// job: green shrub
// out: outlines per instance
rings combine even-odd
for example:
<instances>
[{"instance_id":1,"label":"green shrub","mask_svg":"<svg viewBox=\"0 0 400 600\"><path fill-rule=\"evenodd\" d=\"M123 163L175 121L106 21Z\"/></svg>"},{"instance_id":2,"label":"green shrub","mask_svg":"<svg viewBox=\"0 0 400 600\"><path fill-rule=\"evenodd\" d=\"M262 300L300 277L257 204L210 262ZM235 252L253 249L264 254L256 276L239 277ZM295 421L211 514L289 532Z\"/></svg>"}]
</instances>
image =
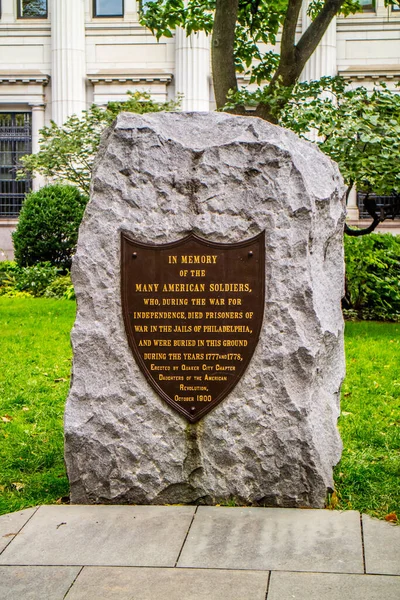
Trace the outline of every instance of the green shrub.
<instances>
[{"instance_id":1,"label":"green shrub","mask_svg":"<svg viewBox=\"0 0 400 600\"><path fill-rule=\"evenodd\" d=\"M44 295L46 291L52 284L59 274L59 269L49 263L45 263L41 264L38 264L31 267L22 267L16 274L16 283L15 287L17 291L22 291L30 293L32 296L39 297Z\"/></svg>"},{"instance_id":2,"label":"green shrub","mask_svg":"<svg viewBox=\"0 0 400 600\"><path fill-rule=\"evenodd\" d=\"M17 291L15 287L17 283L17 276L20 270L15 261L0 261L0 295L14 295Z\"/></svg>"},{"instance_id":3,"label":"green shrub","mask_svg":"<svg viewBox=\"0 0 400 600\"><path fill-rule=\"evenodd\" d=\"M72 281L66 290L65 290L63 294L63 298L69 300L76 300L76 297L74 288L72 283Z\"/></svg>"},{"instance_id":4,"label":"green shrub","mask_svg":"<svg viewBox=\"0 0 400 600\"><path fill-rule=\"evenodd\" d=\"M61 276L60 269L48 263L37 264L31 267L19 267L15 262L5 261L0 264L0 296L11 297L39 297L75 299L74 290L69 273Z\"/></svg>"},{"instance_id":5,"label":"green shrub","mask_svg":"<svg viewBox=\"0 0 400 600\"><path fill-rule=\"evenodd\" d=\"M71 289L69 288L73 287L71 283L71 279L69 274L60 276L53 280L48 286L45 291L44 297L49 298L61 298L68 297L67 299L73 299L70 297Z\"/></svg>"},{"instance_id":6,"label":"green shrub","mask_svg":"<svg viewBox=\"0 0 400 600\"><path fill-rule=\"evenodd\" d=\"M2 295L7 298L32 298L32 294L28 292L24 291L17 291L15 287L11 287L3 294Z\"/></svg>"},{"instance_id":7,"label":"green shrub","mask_svg":"<svg viewBox=\"0 0 400 600\"><path fill-rule=\"evenodd\" d=\"M50 185L27 195L23 204L16 230L13 235L16 262L20 267L24 267L47 262L65 271L70 268L77 241L78 231L88 199L73 186L67 185Z\"/></svg>"},{"instance_id":8,"label":"green shrub","mask_svg":"<svg viewBox=\"0 0 400 600\"><path fill-rule=\"evenodd\" d=\"M17 264L13 261L0 261L0 295L5 294L5 288L15 286L16 281L15 274L18 270Z\"/></svg>"},{"instance_id":9,"label":"green shrub","mask_svg":"<svg viewBox=\"0 0 400 600\"><path fill-rule=\"evenodd\" d=\"M351 317L358 316L358 318L374 320L391 320L396 321L400 320L400 238L389 234L371 234L366 236L356 237L345 236L346 280L346 293L344 301L345 317L347 313Z\"/></svg>"},{"instance_id":10,"label":"green shrub","mask_svg":"<svg viewBox=\"0 0 400 600\"><path fill-rule=\"evenodd\" d=\"M5 261L0 261L0 277L1 275L1 274L9 271L16 268L17 266L15 261L3 260Z\"/></svg>"}]
</instances>

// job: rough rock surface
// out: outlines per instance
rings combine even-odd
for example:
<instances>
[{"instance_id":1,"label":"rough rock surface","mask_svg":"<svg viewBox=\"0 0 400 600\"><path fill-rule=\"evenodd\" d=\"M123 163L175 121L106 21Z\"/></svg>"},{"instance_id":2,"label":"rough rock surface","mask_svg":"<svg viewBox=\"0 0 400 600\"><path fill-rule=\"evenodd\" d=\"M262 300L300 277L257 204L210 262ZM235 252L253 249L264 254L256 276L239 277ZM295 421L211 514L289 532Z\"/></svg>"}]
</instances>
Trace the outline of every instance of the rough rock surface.
<instances>
[{"instance_id":1,"label":"rough rock surface","mask_svg":"<svg viewBox=\"0 0 400 600\"><path fill-rule=\"evenodd\" d=\"M337 166L311 144L300 140L292 133L258 119L215 113L163 113L138 116L124 113L104 135L93 178L91 199L83 220L72 274L79 305L72 337L74 353L73 378L65 415L66 459L73 503L219 503L234 500L240 504L323 507L327 489L333 486L332 468L340 459L341 443L336 424L339 413L339 390L344 374L343 325L340 304L343 288L342 234L344 218L343 187ZM154 392L137 366L127 342L121 310L120 289L120 229L129 230L138 241L160 243L175 241L193 231L204 238L224 243L244 240L266 230L266 295L264 321L257 349L242 379L227 398L195 425L190 425Z\"/></svg>"}]
</instances>

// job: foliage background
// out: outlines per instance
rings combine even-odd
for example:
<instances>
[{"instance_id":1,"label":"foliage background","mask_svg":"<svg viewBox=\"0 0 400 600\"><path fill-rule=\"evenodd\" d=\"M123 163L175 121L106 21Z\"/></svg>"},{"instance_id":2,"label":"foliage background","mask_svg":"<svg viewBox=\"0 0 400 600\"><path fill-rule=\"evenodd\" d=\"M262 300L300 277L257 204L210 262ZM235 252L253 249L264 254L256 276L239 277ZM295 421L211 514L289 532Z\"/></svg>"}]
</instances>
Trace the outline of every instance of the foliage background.
<instances>
[{"instance_id":1,"label":"foliage background","mask_svg":"<svg viewBox=\"0 0 400 600\"><path fill-rule=\"evenodd\" d=\"M343 303L345 315L350 318L357 318L371 320L387 320L400 321L400 237L389 234L371 234L363 237L345 237L346 283L346 291Z\"/></svg>"},{"instance_id":2,"label":"foliage background","mask_svg":"<svg viewBox=\"0 0 400 600\"><path fill-rule=\"evenodd\" d=\"M111 102L107 105L106 109L93 105L79 117L75 115L70 116L62 126L58 125L54 122L40 130L40 152L22 157L20 175L24 177L35 172L40 174L55 182L72 183L84 194L89 195L91 174L96 154L99 148L102 133L113 121L120 112L131 112L139 114L154 112L179 110L180 104L180 99L163 103L155 102L148 93L136 92L128 92L126 101L120 102Z\"/></svg>"},{"instance_id":3,"label":"foliage background","mask_svg":"<svg viewBox=\"0 0 400 600\"><path fill-rule=\"evenodd\" d=\"M340 171L350 189L355 185L359 191L381 195L400 194L400 109L400 93L389 90L385 84L377 85L371 92L362 86L355 87L340 77L324 77L317 81L298 83L294 88L291 96L281 113L280 124L294 131L299 135L306 138L311 135L322 151L338 163Z\"/></svg>"}]
</instances>

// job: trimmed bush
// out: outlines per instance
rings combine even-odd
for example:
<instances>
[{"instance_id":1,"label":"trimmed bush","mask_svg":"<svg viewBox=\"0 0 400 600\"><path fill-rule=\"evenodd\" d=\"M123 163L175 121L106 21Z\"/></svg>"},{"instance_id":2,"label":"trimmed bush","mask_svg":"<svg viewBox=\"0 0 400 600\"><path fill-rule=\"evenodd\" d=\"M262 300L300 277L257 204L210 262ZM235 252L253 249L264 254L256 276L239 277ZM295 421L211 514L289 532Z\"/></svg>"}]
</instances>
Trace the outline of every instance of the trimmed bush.
<instances>
[{"instance_id":1,"label":"trimmed bush","mask_svg":"<svg viewBox=\"0 0 400 600\"><path fill-rule=\"evenodd\" d=\"M13 235L15 258L18 266L23 267L48 262L64 271L70 269L73 255L75 251L79 228L88 199L73 186L67 185L50 185L27 195L24 201L16 231Z\"/></svg>"},{"instance_id":2,"label":"trimmed bush","mask_svg":"<svg viewBox=\"0 0 400 600\"><path fill-rule=\"evenodd\" d=\"M389 234L371 234L366 236L356 237L345 236L346 280L346 293L343 303L345 316L371 320L385 320L400 321L400 237Z\"/></svg>"}]
</instances>

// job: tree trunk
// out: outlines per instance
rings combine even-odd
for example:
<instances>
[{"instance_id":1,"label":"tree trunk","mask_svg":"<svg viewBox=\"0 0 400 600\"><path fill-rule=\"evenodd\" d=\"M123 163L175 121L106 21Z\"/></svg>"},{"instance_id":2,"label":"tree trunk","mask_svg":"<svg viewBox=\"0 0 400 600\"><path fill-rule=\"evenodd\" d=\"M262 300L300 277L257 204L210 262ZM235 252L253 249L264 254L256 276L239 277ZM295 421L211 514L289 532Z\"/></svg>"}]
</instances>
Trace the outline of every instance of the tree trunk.
<instances>
[{"instance_id":1,"label":"tree trunk","mask_svg":"<svg viewBox=\"0 0 400 600\"><path fill-rule=\"evenodd\" d=\"M237 90L237 85L234 55L234 49L235 31L238 9L238 0L216 0L216 6L212 38L212 65L214 89L217 108L222 108L226 103L229 90Z\"/></svg>"}]
</instances>

